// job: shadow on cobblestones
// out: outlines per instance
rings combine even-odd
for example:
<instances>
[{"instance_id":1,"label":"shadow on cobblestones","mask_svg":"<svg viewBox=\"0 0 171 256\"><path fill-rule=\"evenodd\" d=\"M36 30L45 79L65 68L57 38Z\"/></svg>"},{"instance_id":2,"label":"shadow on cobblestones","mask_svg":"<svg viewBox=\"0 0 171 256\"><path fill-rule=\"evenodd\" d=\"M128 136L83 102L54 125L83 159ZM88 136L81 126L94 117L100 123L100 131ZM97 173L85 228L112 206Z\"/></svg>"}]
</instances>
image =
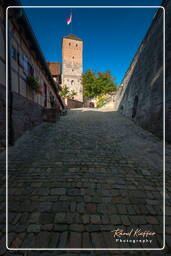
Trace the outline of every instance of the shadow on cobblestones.
<instances>
[{"instance_id":1,"label":"shadow on cobblestones","mask_svg":"<svg viewBox=\"0 0 171 256\"><path fill-rule=\"evenodd\" d=\"M163 180L162 141L124 117L113 111L103 111L83 109L69 111L68 116L62 117L61 121L55 124L44 123L27 133L19 139L14 147L9 148L9 171L8 175L9 193L8 225L9 231L8 244L10 248L116 248L161 248L163 244ZM139 242L132 243L124 240L129 239L128 235L123 235L122 241L116 241L111 231L115 229L121 229L125 232L129 232L133 229L132 234L136 230L156 232L150 243L149 235L145 242ZM99 254L104 255L118 254L129 255L122 251L106 252L62 252L27 252L27 255L91 255ZM169 180L166 181L167 189L166 197L167 201L168 225L170 221L170 195ZM167 246L170 241L170 229L167 225ZM170 145L166 146L166 159L171 151ZM136 254L132 251L131 255L149 255L148 251ZM5 231L3 225L4 215L2 215L1 222L2 229L1 236ZM3 168L4 153L1 153L0 157ZM4 196L1 195L2 209L4 209ZM144 240L141 235L135 240ZM167 172L170 167L169 161ZM1 181L4 182L4 175ZM157 251L154 255L159 255ZM1 194L4 195L4 189Z\"/></svg>"}]
</instances>

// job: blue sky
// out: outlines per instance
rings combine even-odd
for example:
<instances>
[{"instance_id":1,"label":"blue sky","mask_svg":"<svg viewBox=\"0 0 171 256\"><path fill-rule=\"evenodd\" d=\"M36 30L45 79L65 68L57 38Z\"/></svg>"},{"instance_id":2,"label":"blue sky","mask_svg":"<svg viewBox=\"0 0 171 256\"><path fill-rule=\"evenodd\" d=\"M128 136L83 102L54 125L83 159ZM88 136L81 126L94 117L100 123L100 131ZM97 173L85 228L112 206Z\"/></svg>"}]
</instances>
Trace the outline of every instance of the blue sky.
<instances>
[{"instance_id":1,"label":"blue sky","mask_svg":"<svg viewBox=\"0 0 171 256\"><path fill-rule=\"evenodd\" d=\"M156 8L150 9L144 8L118 9L108 8L104 9L94 8L96 9L88 8L80 9L72 8L73 17L72 32L74 34L84 41L83 62L84 71L91 69L99 71L111 70L114 77L116 77L116 82L120 83L137 49L148 29L156 12ZM61 61L61 41L62 37L70 33L70 26L66 25L66 18L69 17L70 12L69 8L35 9L25 9L27 15L46 60L49 61ZM22 5L50 5L48 6L59 5L87 5L115 6L122 5L139 5L157 6L161 4L161 0L113 0L84 1L72 0L74 1L65 0L61 1L55 0L22 0Z\"/></svg>"}]
</instances>

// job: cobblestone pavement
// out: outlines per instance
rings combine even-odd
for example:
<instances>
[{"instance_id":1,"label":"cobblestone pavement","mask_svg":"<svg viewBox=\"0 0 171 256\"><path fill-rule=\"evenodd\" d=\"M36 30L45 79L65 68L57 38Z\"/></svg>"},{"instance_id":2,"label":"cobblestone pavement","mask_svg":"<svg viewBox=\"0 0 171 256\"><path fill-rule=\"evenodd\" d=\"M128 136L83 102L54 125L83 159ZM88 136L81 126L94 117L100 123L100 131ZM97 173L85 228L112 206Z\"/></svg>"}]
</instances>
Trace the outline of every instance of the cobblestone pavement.
<instances>
[{"instance_id":1,"label":"cobblestone pavement","mask_svg":"<svg viewBox=\"0 0 171 256\"><path fill-rule=\"evenodd\" d=\"M116 112L85 109L76 109L71 111L56 124L44 123L28 132L17 141L15 146L9 149L9 173L8 177L9 187L9 215L8 219L9 231L8 247L13 248L132 248L161 248L163 244L163 175L162 152L162 142L150 133L137 126L131 121ZM171 153L171 146L166 144L167 175L166 184L167 188L166 199L167 227L166 225L167 238L166 243L168 252L171 242L171 204L170 195L171 189L170 170L171 163L169 157ZM124 230L124 232L139 229L156 233L155 235L146 237L138 236L133 239L146 241L142 243L117 242L112 231L118 228ZM38 252L26 253L26 255L47 255L51 254L58 255L95 255L99 253L109 256L109 252L74 252L64 253L60 252ZM4 189L1 188L1 210L5 208L4 199ZM3 237L4 227L4 215L2 214L0 219L1 227L1 237ZM3 167L4 151L0 156L1 163ZM148 255L148 250L143 254L139 251L137 255ZM123 251L114 252L112 253L126 255ZM161 253L156 251L154 255L165 255ZM123 236L122 240L133 237ZM1 174L3 183L5 178Z\"/></svg>"}]
</instances>

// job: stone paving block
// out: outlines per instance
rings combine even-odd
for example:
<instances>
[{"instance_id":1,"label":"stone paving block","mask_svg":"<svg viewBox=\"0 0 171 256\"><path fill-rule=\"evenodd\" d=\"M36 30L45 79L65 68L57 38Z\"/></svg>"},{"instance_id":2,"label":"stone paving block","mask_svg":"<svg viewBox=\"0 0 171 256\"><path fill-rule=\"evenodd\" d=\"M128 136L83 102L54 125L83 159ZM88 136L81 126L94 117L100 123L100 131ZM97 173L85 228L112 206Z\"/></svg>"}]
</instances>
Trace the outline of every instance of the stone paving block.
<instances>
[{"instance_id":1,"label":"stone paving block","mask_svg":"<svg viewBox=\"0 0 171 256\"><path fill-rule=\"evenodd\" d=\"M13 241L11 245L12 248L21 248L21 245L24 239L25 235L25 233L21 233L16 236L16 237Z\"/></svg>"},{"instance_id":2,"label":"stone paving block","mask_svg":"<svg viewBox=\"0 0 171 256\"><path fill-rule=\"evenodd\" d=\"M122 224L128 226L132 225L131 224L131 223L127 215L122 215L120 216Z\"/></svg>"},{"instance_id":3,"label":"stone paving block","mask_svg":"<svg viewBox=\"0 0 171 256\"><path fill-rule=\"evenodd\" d=\"M27 232L31 232L35 233L40 232L40 225L34 224L28 226Z\"/></svg>"},{"instance_id":4,"label":"stone paving block","mask_svg":"<svg viewBox=\"0 0 171 256\"><path fill-rule=\"evenodd\" d=\"M41 230L46 231L51 231L53 228L53 224L44 224L42 225L41 226Z\"/></svg>"},{"instance_id":5,"label":"stone paving block","mask_svg":"<svg viewBox=\"0 0 171 256\"><path fill-rule=\"evenodd\" d=\"M71 212L74 212L76 209L76 202L71 202L70 208Z\"/></svg>"},{"instance_id":6,"label":"stone paving block","mask_svg":"<svg viewBox=\"0 0 171 256\"><path fill-rule=\"evenodd\" d=\"M129 218L131 222L131 223L139 225L147 224L147 222L144 216L129 216Z\"/></svg>"},{"instance_id":7,"label":"stone paving block","mask_svg":"<svg viewBox=\"0 0 171 256\"><path fill-rule=\"evenodd\" d=\"M147 216L145 217L147 221L147 223L152 224L159 224L159 222L156 217L152 216Z\"/></svg>"},{"instance_id":8,"label":"stone paving block","mask_svg":"<svg viewBox=\"0 0 171 256\"><path fill-rule=\"evenodd\" d=\"M60 233L56 232L51 232L50 234L49 245L48 243L49 248L57 248L58 246L59 239Z\"/></svg>"},{"instance_id":9,"label":"stone paving block","mask_svg":"<svg viewBox=\"0 0 171 256\"><path fill-rule=\"evenodd\" d=\"M79 203L77 205L77 211L80 213L84 213L85 212L85 208L84 210L85 206L83 202Z\"/></svg>"},{"instance_id":10,"label":"stone paving block","mask_svg":"<svg viewBox=\"0 0 171 256\"><path fill-rule=\"evenodd\" d=\"M121 224L122 222L119 215L111 215L110 218L112 224Z\"/></svg>"},{"instance_id":11,"label":"stone paving block","mask_svg":"<svg viewBox=\"0 0 171 256\"><path fill-rule=\"evenodd\" d=\"M73 231L82 232L86 229L85 228L83 224L71 224L69 227L70 230Z\"/></svg>"},{"instance_id":12,"label":"stone paving block","mask_svg":"<svg viewBox=\"0 0 171 256\"><path fill-rule=\"evenodd\" d=\"M58 223L66 223L66 214L64 213L57 213L55 216L55 221L53 222Z\"/></svg>"},{"instance_id":13,"label":"stone paving block","mask_svg":"<svg viewBox=\"0 0 171 256\"><path fill-rule=\"evenodd\" d=\"M52 195L65 195L66 193L66 189L64 188L53 188L53 190L52 188L50 192L51 194Z\"/></svg>"},{"instance_id":14,"label":"stone paving block","mask_svg":"<svg viewBox=\"0 0 171 256\"><path fill-rule=\"evenodd\" d=\"M90 222L93 224L100 224L101 223L101 219L99 215L91 215L90 218Z\"/></svg>"},{"instance_id":15,"label":"stone paving block","mask_svg":"<svg viewBox=\"0 0 171 256\"><path fill-rule=\"evenodd\" d=\"M83 224L87 224L90 223L90 219L89 215L85 214L83 214L82 217Z\"/></svg>"},{"instance_id":16,"label":"stone paving block","mask_svg":"<svg viewBox=\"0 0 171 256\"><path fill-rule=\"evenodd\" d=\"M68 225L66 224L54 224L53 229L55 231L60 232L68 230Z\"/></svg>"},{"instance_id":17,"label":"stone paving block","mask_svg":"<svg viewBox=\"0 0 171 256\"><path fill-rule=\"evenodd\" d=\"M11 247L11 244L14 239L15 239L16 235L16 233L14 232L8 232L8 245L7 243L8 247ZM5 239L5 235L4 238ZM6 241L7 240L5 240L5 241Z\"/></svg>"},{"instance_id":18,"label":"stone paving block","mask_svg":"<svg viewBox=\"0 0 171 256\"><path fill-rule=\"evenodd\" d=\"M102 234L104 242L105 248L116 248L118 247L113 245L115 245L115 240L114 240L112 232L108 231L110 232L103 232Z\"/></svg>"},{"instance_id":19,"label":"stone paving block","mask_svg":"<svg viewBox=\"0 0 171 256\"><path fill-rule=\"evenodd\" d=\"M26 223L25 225L21 224L16 223L18 224L12 225L8 225L9 232L14 232L18 233L25 232L27 228L27 227Z\"/></svg>"},{"instance_id":20,"label":"stone paving block","mask_svg":"<svg viewBox=\"0 0 171 256\"><path fill-rule=\"evenodd\" d=\"M90 232L101 231L101 226L96 224L88 224L86 225L85 226L85 231Z\"/></svg>"},{"instance_id":21,"label":"stone paving block","mask_svg":"<svg viewBox=\"0 0 171 256\"><path fill-rule=\"evenodd\" d=\"M105 248L104 241L101 233L96 232L92 232L91 234L92 242L94 248Z\"/></svg>"},{"instance_id":22,"label":"stone paving block","mask_svg":"<svg viewBox=\"0 0 171 256\"><path fill-rule=\"evenodd\" d=\"M75 189L68 189L67 194L73 196L77 196L81 195L81 190L77 188L73 188Z\"/></svg>"},{"instance_id":23,"label":"stone paving block","mask_svg":"<svg viewBox=\"0 0 171 256\"><path fill-rule=\"evenodd\" d=\"M84 232L83 234L82 232L82 248L92 248L92 244L90 238L90 234L88 232Z\"/></svg>"},{"instance_id":24,"label":"stone paving block","mask_svg":"<svg viewBox=\"0 0 171 256\"><path fill-rule=\"evenodd\" d=\"M96 213L96 204L88 203L86 205L86 209L88 213Z\"/></svg>"},{"instance_id":25,"label":"stone paving block","mask_svg":"<svg viewBox=\"0 0 171 256\"><path fill-rule=\"evenodd\" d=\"M102 222L102 224L109 224L111 222L109 216L101 216Z\"/></svg>"},{"instance_id":26,"label":"stone paving block","mask_svg":"<svg viewBox=\"0 0 171 256\"><path fill-rule=\"evenodd\" d=\"M54 219L55 215L51 213L41 213L40 218L40 223L43 224L50 224L54 222Z\"/></svg>"},{"instance_id":27,"label":"stone paving block","mask_svg":"<svg viewBox=\"0 0 171 256\"><path fill-rule=\"evenodd\" d=\"M50 212L52 208L52 203L50 202L40 202L39 204L39 208L40 212Z\"/></svg>"},{"instance_id":28,"label":"stone paving block","mask_svg":"<svg viewBox=\"0 0 171 256\"><path fill-rule=\"evenodd\" d=\"M14 224L18 223L22 215L19 213L20 214L16 214L15 216L16 217L12 219L14 220L10 223ZM1 215L0 222L0 223L4 223L5 216Z\"/></svg>"},{"instance_id":29,"label":"stone paving block","mask_svg":"<svg viewBox=\"0 0 171 256\"><path fill-rule=\"evenodd\" d=\"M34 224L38 223L37 224L39 223L40 213L39 212L35 212L33 213L32 213L29 219L29 223L36 223Z\"/></svg>"},{"instance_id":30,"label":"stone paving block","mask_svg":"<svg viewBox=\"0 0 171 256\"><path fill-rule=\"evenodd\" d=\"M26 235L24 239L22 245L21 243L21 248L35 248L37 245L36 238L35 234L31 233L30 233Z\"/></svg>"},{"instance_id":31,"label":"stone paving block","mask_svg":"<svg viewBox=\"0 0 171 256\"><path fill-rule=\"evenodd\" d=\"M69 243L69 248L81 248L81 241L82 243L81 238L81 233L75 232L70 232Z\"/></svg>"},{"instance_id":32,"label":"stone paving block","mask_svg":"<svg viewBox=\"0 0 171 256\"><path fill-rule=\"evenodd\" d=\"M68 232L62 232L60 235L58 248L67 248L68 240Z\"/></svg>"},{"instance_id":33,"label":"stone paving block","mask_svg":"<svg viewBox=\"0 0 171 256\"><path fill-rule=\"evenodd\" d=\"M49 189L47 188L41 188L37 190L39 195L41 196L45 196L49 194ZM36 194L37 194L37 193L36 192Z\"/></svg>"},{"instance_id":34,"label":"stone paving block","mask_svg":"<svg viewBox=\"0 0 171 256\"><path fill-rule=\"evenodd\" d=\"M41 231L41 232L37 234L35 239L36 243L36 247L39 248L47 248L49 247L50 233L45 231Z\"/></svg>"}]
</instances>

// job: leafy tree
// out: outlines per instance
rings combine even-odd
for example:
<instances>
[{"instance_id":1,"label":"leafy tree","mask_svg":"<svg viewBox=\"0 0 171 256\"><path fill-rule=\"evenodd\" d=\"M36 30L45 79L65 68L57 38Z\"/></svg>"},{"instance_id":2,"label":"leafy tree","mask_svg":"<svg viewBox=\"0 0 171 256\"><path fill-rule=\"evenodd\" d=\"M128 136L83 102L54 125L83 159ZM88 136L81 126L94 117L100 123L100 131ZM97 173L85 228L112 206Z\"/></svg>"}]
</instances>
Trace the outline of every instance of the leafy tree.
<instances>
[{"instance_id":1,"label":"leafy tree","mask_svg":"<svg viewBox=\"0 0 171 256\"><path fill-rule=\"evenodd\" d=\"M96 96L110 94L116 90L116 84L114 80L115 80L112 76L111 72L110 71L100 72L95 72L91 70L87 70L82 76L82 80L84 91L84 96L91 98L98 97Z\"/></svg>"},{"instance_id":2,"label":"leafy tree","mask_svg":"<svg viewBox=\"0 0 171 256\"><path fill-rule=\"evenodd\" d=\"M69 90L67 86L65 85L62 89L60 93L60 96L66 98L68 98L69 94Z\"/></svg>"},{"instance_id":3,"label":"leafy tree","mask_svg":"<svg viewBox=\"0 0 171 256\"><path fill-rule=\"evenodd\" d=\"M108 97L104 95L100 94L102 95L97 96L97 99L96 104L97 108L99 108L103 106L107 103Z\"/></svg>"},{"instance_id":4,"label":"leafy tree","mask_svg":"<svg viewBox=\"0 0 171 256\"><path fill-rule=\"evenodd\" d=\"M78 95L77 94L77 92L73 91L75 90L72 90L69 95L69 98L74 99L74 96Z\"/></svg>"},{"instance_id":5,"label":"leafy tree","mask_svg":"<svg viewBox=\"0 0 171 256\"><path fill-rule=\"evenodd\" d=\"M95 73L91 70L87 70L87 72L83 74L82 75L82 81L84 92L84 96L87 96L88 98L92 98L96 96L97 94L96 88L96 84L95 82L96 78Z\"/></svg>"}]
</instances>

